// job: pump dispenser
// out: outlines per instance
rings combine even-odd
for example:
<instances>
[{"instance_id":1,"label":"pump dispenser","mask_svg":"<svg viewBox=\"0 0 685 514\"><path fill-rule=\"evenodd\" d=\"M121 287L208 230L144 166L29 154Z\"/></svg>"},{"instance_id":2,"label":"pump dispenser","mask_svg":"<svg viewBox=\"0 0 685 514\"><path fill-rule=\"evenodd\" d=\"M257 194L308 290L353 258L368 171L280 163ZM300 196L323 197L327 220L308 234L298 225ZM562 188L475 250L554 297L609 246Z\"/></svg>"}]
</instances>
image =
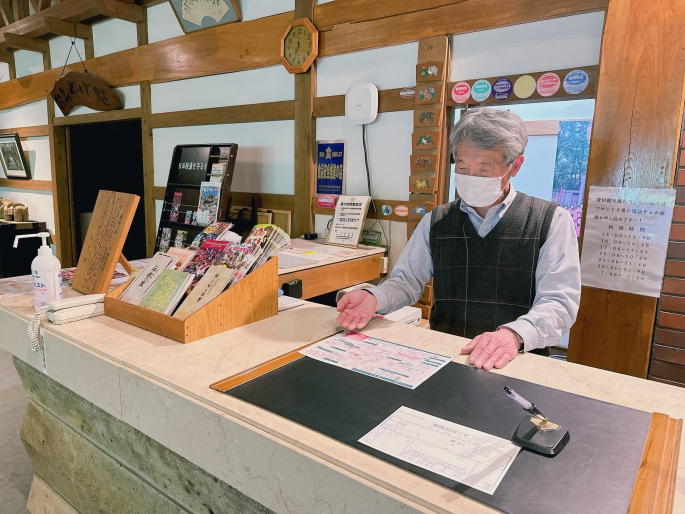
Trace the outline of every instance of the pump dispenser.
<instances>
[{"instance_id":1,"label":"pump dispenser","mask_svg":"<svg viewBox=\"0 0 685 514\"><path fill-rule=\"evenodd\" d=\"M47 245L47 239L51 235L45 231L41 233L15 236L14 248L17 248L20 238L42 237L42 245L38 250L38 255L32 260L31 267L33 282L33 288L34 308L36 312L45 312L48 307L47 303L53 301L63 299L62 288L61 263L52 253L52 249Z\"/></svg>"}]
</instances>

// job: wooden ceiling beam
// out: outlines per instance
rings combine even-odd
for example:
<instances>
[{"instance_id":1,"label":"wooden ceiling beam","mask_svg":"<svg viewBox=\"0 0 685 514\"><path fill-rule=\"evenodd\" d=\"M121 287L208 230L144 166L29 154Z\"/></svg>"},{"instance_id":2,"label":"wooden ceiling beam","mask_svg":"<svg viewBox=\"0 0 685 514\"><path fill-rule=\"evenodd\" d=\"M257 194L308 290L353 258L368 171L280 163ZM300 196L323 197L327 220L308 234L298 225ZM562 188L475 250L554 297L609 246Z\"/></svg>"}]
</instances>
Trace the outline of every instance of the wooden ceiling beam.
<instances>
[{"instance_id":1,"label":"wooden ceiling beam","mask_svg":"<svg viewBox=\"0 0 685 514\"><path fill-rule=\"evenodd\" d=\"M141 22L145 20L145 10L146 9L134 4L129 4L115 0L101 0L100 5L100 13L105 16L135 23Z\"/></svg>"},{"instance_id":2,"label":"wooden ceiling beam","mask_svg":"<svg viewBox=\"0 0 685 514\"><path fill-rule=\"evenodd\" d=\"M38 13L23 19L18 20L10 25L0 28L0 36L4 33L9 32L32 38L37 38L50 33L44 21L45 17L50 17L67 22L80 22L101 15L101 0L69 0L44 9ZM3 5L6 0L0 0L0 8Z\"/></svg>"},{"instance_id":3,"label":"wooden ceiling beam","mask_svg":"<svg viewBox=\"0 0 685 514\"><path fill-rule=\"evenodd\" d=\"M47 41L39 40L35 40L31 38L11 33L3 33L1 37L5 41L1 43L6 49L10 48L14 50L27 50L42 53L46 53L48 50L48 45Z\"/></svg>"},{"instance_id":4,"label":"wooden ceiling beam","mask_svg":"<svg viewBox=\"0 0 685 514\"><path fill-rule=\"evenodd\" d=\"M81 39L88 39L92 38L92 27L81 23L71 22L67 22L47 15L43 20L49 33L54 35L61 36L73 37Z\"/></svg>"},{"instance_id":5,"label":"wooden ceiling beam","mask_svg":"<svg viewBox=\"0 0 685 514\"><path fill-rule=\"evenodd\" d=\"M9 25L14 23L14 11L10 0L0 0L0 16L5 26Z\"/></svg>"}]
</instances>

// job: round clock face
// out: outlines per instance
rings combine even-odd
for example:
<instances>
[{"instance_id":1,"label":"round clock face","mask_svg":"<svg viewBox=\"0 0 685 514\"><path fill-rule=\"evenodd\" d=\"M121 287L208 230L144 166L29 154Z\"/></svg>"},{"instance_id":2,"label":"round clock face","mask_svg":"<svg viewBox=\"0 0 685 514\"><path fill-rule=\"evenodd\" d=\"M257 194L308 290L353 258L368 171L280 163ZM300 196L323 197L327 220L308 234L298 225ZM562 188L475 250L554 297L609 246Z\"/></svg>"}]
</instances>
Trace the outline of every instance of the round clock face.
<instances>
[{"instance_id":1,"label":"round clock face","mask_svg":"<svg viewBox=\"0 0 685 514\"><path fill-rule=\"evenodd\" d=\"M312 51L312 35L305 26L295 26L290 31L284 41L284 49L283 54L285 58L291 66L298 66L303 64Z\"/></svg>"}]
</instances>

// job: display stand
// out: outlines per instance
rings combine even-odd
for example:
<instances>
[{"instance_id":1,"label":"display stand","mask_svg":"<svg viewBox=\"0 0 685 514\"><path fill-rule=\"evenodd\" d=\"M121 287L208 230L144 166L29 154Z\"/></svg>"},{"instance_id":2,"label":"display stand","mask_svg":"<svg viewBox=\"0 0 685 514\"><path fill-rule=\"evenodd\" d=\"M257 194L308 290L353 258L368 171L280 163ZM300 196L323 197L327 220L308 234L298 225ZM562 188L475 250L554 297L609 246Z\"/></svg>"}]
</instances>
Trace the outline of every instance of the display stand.
<instances>
[{"instance_id":1,"label":"display stand","mask_svg":"<svg viewBox=\"0 0 685 514\"><path fill-rule=\"evenodd\" d=\"M272 257L268 261L199 310L184 319L180 319L122 301L118 299L129 283L124 284L107 294L105 298L105 315L184 343L188 343L277 315L278 311L278 266L276 257Z\"/></svg>"},{"instance_id":2,"label":"display stand","mask_svg":"<svg viewBox=\"0 0 685 514\"><path fill-rule=\"evenodd\" d=\"M131 194L100 190L86 236L73 279L72 288L84 294L102 294L108 291L117 263L120 261L130 275L131 268L121 252L141 197Z\"/></svg>"},{"instance_id":3,"label":"display stand","mask_svg":"<svg viewBox=\"0 0 685 514\"><path fill-rule=\"evenodd\" d=\"M200 184L210 180L212 164L225 163L226 167L224 178L222 182L217 221L226 221L230 207L228 203L238 146L237 144L226 143L218 144L179 145L174 148L172 157L155 247L155 252L159 251L159 246L162 239L163 229L168 229L172 232L170 239L172 247L178 230L187 231L186 246L190 245L196 235L203 230L204 226L188 224L184 223L187 210L197 211L200 194ZM175 193L183 193L177 221L172 221L170 217Z\"/></svg>"}]
</instances>

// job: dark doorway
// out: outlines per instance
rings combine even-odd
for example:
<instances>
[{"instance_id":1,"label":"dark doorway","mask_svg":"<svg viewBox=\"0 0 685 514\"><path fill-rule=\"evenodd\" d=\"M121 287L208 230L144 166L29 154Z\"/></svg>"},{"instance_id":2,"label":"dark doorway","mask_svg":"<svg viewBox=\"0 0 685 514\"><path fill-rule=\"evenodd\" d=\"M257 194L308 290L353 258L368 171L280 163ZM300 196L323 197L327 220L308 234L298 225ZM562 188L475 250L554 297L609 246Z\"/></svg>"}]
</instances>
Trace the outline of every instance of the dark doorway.
<instances>
[{"instance_id":1,"label":"dark doorway","mask_svg":"<svg viewBox=\"0 0 685 514\"><path fill-rule=\"evenodd\" d=\"M146 258L146 242L144 204L143 200L144 190L142 144L142 134L140 120L81 125L73 125L70 130L71 175L72 179L77 257L81 250L86 227L89 220L88 213L92 213L100 189L134 194L141 197L131 228L123 248L123 253L128 260Z\"/></svg>"}]
</instances>

